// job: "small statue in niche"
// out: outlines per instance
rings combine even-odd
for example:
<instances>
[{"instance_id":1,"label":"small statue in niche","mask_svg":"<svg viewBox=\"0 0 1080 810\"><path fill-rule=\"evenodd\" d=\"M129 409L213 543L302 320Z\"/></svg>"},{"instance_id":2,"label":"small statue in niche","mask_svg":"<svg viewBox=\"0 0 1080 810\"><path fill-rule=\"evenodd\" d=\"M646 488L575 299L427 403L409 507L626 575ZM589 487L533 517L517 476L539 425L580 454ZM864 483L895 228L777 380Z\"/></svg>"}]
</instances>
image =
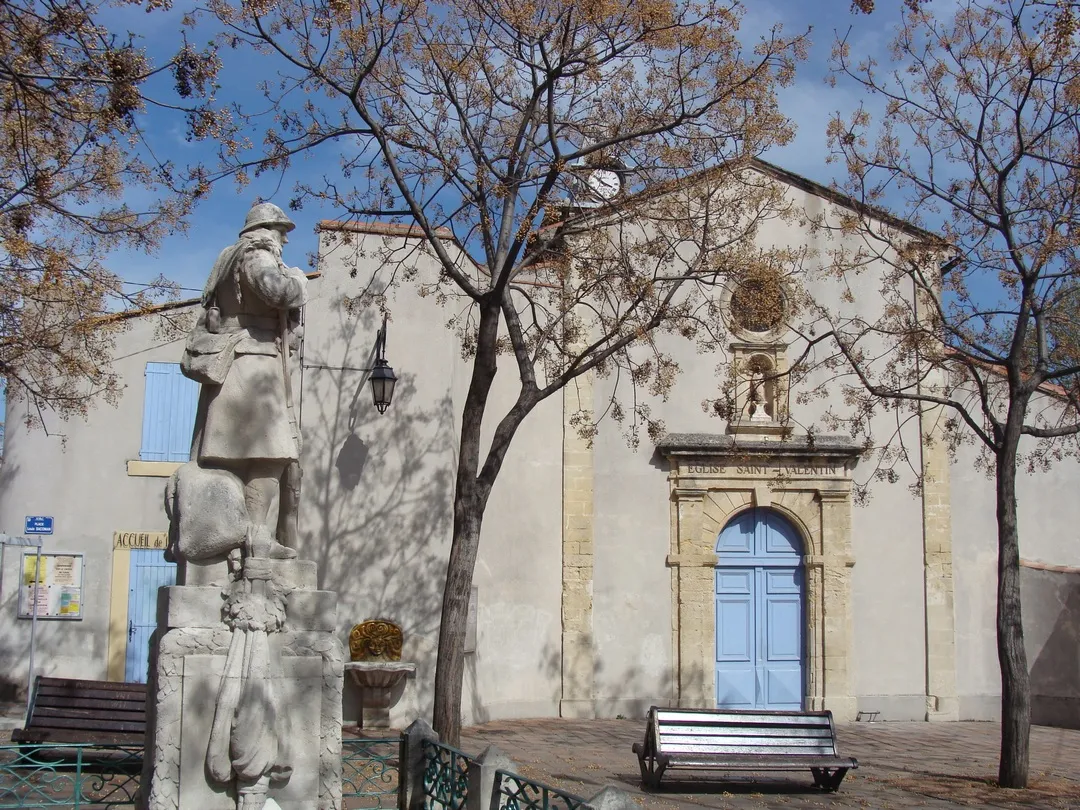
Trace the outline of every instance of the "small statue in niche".
<instances>
[{"instance_id":1,"label":"small statue in niche","mask_svg":"<svg viewBox=\"0 0 1080 810\"><path fill-rule=\"evenodd\" d=\"M766 359L759 356L751 359L747 365L748 379L748 388L747 401L745 413L752 422L771 422L776 420L775 399L775 393L776 389L775 380L768 378L772 371L772 364Z\"/></svg>"},{"instance_id":2,"label":"small statue in niche","mask_svg":"<svg viewBox=\"0 0 1080 810\"><path fill-rule=\"evenodd\" d=\"M760 382L751 381L750 395L749 400L749 412L751 421L771 421L771 416L768 412L768 409L763 392L764 385Z\"/></svg>"}]
</instances>

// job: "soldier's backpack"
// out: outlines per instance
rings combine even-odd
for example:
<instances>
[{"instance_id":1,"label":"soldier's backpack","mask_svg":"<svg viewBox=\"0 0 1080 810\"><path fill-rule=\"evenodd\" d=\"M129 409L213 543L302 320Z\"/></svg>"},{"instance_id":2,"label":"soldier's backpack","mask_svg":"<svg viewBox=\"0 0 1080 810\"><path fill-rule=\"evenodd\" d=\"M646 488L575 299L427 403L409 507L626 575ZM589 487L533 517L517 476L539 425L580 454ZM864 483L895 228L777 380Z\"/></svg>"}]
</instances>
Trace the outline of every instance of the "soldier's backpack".
<instances>
[{"instance_id":1,"label":"soldier's backpack","mask_svg":"<svg viewBox=\"0 0 1080 810\"><path fill-rule=\"evenodd\" d=\"M202 308L194 328L189 333L180 365L183 375L203 385L219 385L225 380L234 358L234 348L246 336L243 331L218 333L218 311L216 305L216 291L218 284L234 271L234 265L241 252L242 244L238 242L224 249L216 260L202 297Z\"/></svg>"}]
</instances>

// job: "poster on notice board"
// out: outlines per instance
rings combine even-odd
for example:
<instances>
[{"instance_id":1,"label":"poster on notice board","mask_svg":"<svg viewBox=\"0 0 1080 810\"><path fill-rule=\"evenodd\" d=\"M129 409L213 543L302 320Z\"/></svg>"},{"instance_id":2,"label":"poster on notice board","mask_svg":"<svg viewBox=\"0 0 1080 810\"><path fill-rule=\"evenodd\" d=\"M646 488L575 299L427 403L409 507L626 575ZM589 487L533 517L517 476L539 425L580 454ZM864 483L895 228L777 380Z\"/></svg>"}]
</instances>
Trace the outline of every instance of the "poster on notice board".
<instances>
[{"instance_id":1,"label":"poster on notice board","mask_svg":"<svg viewBox=\"0 0 1080 810\"><path fill-rule=\"evenodd\" d=\"M40 554L40 571L38 567L39 556L35 553L27 551L23 553L20 582L18 614L19 618L33 618L35 597L37 602L37 618L42 619L63 619L76 620L82 618L83 554L44 553Z\"/></svg>"}]
</instances>

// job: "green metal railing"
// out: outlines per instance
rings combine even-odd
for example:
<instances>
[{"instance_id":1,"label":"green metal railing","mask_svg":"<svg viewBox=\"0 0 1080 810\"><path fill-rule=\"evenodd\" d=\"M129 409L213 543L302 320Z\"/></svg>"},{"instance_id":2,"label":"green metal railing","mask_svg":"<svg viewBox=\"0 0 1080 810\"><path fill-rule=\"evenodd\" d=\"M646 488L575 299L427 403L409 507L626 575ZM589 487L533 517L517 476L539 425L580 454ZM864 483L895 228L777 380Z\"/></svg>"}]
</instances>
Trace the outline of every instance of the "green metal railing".
<instances>
[{"instance_id":1,"label":"green metal railing","mask_svg":"<svg viewBox=\"0 0 1080 810\"><path fill-rule=\"evenodd\" d=\"M399 768L400 737L386 738L342 738L342 798L359 798L360 802L349 802L350 807L365 808L393 808L397 806L400 773Z\"/></svg>"},{"instance_id":2,"label":"green metal railing","mask_svg":"<svg viewBox=\"0 0 1080 810\"><path fill-rule=\"evenodd\" d=\"M495 774L494 791L498 798L498 809L503 810L588 810L587 800L579 796L525 778L519 775L498 769Z\"/></svg>"},{"instance_id":3,"label":"green metal railing","mask_svg":"<svg viewBox=\"0 0 1080 810\"><path fill-rule=\"evenodd\" d=\"M19 808L68 807L79 808L133 806L139 789L143 749L139 746L53 744L0 746L0 810ZM399 738L342 739L342 793L351 807L390 810L397 806L399 775Z\"/></svg>"},{"instance_id":4,"label":"green metal railing","mask_svg":"<svg viewBox=\"0 0 1080 810\"><path fill-rule=\"evenodd\" d=\"M133 806L138 795L143 757L142 746L79 744L25 744L0 746L0 809L57 807L94 808ZM400 743L398 737L386 738L346 738L342 740L342 794L350 808L392 810L397 806L400 780ZM425 739L422 746L424 810L464 810L468 793L469 770L477 761L458 749ZM496 770L494 787L500 810L589 810L586 799L506 771Z\"/></svg>"},{"instance_id":5,"label":"green metal railing","mask_svg":"<svg viewBox=\"0 0 1080 810\"><path fill-rule=\"evenodd\" d=\"M468 792L468 770L474 759L458 749L433 741L425 740L422 745L423 755L423 772L424 806L425 810L463 810Z\"/></svg>"},{"instance_id":6,"label":"green metal railing","mask_svg":"<svg viewBox=\"0 0 1080 810\"><path fill-rule=\"evenodd\" d=\"M73 808L106 807L133 805L139 788L139 779L142 768L142 746L66 744L0 745L0 808L34 808L64 806Z\"/></svg>"}]
</instances>

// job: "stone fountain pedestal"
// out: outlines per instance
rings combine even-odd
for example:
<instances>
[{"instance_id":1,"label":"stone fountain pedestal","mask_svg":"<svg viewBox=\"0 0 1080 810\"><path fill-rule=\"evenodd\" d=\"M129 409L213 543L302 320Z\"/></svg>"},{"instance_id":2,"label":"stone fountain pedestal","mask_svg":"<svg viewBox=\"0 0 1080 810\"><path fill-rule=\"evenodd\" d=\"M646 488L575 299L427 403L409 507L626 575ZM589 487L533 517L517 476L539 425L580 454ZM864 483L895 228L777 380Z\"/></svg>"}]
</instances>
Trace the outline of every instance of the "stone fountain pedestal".
<instances>
[{"instance_id":1,"label":"stone fountain pedestal","mask_svg":"<svg viewBox=\"0 0 1080 810\"><path fill-rule=\"evenodd\" d=\"M416 663L396 661L352 661L344 664L345 671L349 673L360 689L361 707L361 728L385 729L390 727L390 708L395 690L405 677L416 672Z\"/></svg>"},{"instance_id":2,"label":"stone fountain pedestal","mask_svg":"<svg viewBox=\"0 0 1080 810\"><path fill-rule=\"evenodd\" d=\"M152 645L147 723L148 735L144 765L142 807L152 810L235 810L238 801L234 787L217 785L207 777L205 756L232 633L223 620L228 571L225 560L212 564L181 563L184 585L160 589L158 635ZM296 560L271 561L274 582L288 591L284 627L268 637L272 659L280 660L280 670L272 679L277 706L286 708L275 719L275 728L286 729L293 769L289 778L279 782L271 781L266 806L288 810L338 810L341 806L341 748L343 648L335 633L337 593L317 590L315 562Z\"/></svg>"},{"instance_id":3,"label":"stone fountain pedestal","mask_svg":"<svg viewBox=\"0 0 1080 810\"><path fill-rule=\"evenodd\" d=\"M415 673L416 664L402 661L403 634L400 625L387 619L368 619L353 627L349 635L350 662L344 666L360 689L361 707L360 728L389 728L389 711L395 696L395 692L406 676Z\"/></svg>"}]
</instances>

